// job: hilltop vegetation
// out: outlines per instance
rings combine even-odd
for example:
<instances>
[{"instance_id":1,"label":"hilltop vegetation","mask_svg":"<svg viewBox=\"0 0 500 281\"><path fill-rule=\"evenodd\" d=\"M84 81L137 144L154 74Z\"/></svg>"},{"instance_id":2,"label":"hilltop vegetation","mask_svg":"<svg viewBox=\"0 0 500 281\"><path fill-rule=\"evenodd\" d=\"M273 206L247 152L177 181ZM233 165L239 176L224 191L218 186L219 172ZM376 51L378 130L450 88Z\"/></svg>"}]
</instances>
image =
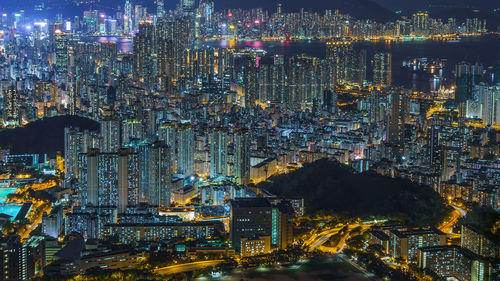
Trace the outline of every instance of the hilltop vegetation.
<instances>
[{"instance_id":1,"label":"hilltop vegetation","mask_svg":"<svg viewBox=\"0 0 500 281\"><path fill-rule=\"evenodd\" d=\"M411 226L422 226L437 225L450 211L441 198L431 187L415 184L405 180L391 178L372 173L355 174L350 168L337 162L324 159L306 165L302 168L289 174L274 177L268 182L263 183L258 186L280 196L296 196L304 198L306 211L311 214L321 212L340 214L349 217L359 217L382 216L399 220Z\"/></svg>"},{"instance_id":2,"label":"hilltop vegetation","mask_svg":"<svg viewBox=\"0 0 500 281\"><path fill-rule=\"evenodd\" d=\"M466 224L470 224L474 226L482 233L499 242L500 242L500 213L499 213L493 209L484 207L474 204L471 209L464 218L460 219L459 225Z\"/></svg>"},{"instance_id":3,"label":"hilltop vegetation","mask_svg":"<svg viewBox=\"0 0 500 281\"><path fill-rule=\"evenodd\" d=\"M99 124L95 121L83 117L67 115L41 119L30 123L23 127L19 127L0 131L0 147L10 149L11 154L22 154L26 153L47 154L51 157L54 157L58 151L64 154L64 127L78 127L82 129L95 130L99 129Z\"/></svg>"}]
</instances>

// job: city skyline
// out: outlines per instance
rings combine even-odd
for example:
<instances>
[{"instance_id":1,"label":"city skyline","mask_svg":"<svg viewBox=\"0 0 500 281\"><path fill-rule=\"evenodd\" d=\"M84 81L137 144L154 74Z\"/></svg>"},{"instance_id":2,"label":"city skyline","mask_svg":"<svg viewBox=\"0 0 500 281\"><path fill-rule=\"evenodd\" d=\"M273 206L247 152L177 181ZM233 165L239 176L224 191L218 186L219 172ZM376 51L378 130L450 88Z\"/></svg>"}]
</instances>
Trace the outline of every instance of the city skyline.
<instances>
[{"instance_id":1,"label":"city skyline","mask_svg":"<svg viewBox=\"0 0 500 281\"><path fill-rule=\"evenodd\" d=\"M278 1L165 1L161 0L65 1L36 0L4 3L0 0L0 237L0 280L395 280L429 280L494 281L500 276L500 5L494 1L428 1L403 4L393 0Z\"/></svg>"}]
</instances>

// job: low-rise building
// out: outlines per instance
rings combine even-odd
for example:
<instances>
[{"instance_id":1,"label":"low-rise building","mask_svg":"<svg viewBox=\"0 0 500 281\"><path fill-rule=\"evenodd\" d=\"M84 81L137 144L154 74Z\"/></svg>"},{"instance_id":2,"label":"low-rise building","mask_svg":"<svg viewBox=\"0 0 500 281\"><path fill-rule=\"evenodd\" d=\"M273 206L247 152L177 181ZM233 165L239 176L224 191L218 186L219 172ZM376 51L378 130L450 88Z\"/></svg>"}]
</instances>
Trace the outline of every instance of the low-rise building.
<instances>
[{"instance_id":1,"label":"low-rise building","mask_svg":"<svg viewBox=\"0 0 500 281\"><path fill-rule=\"evenodd\" d=\"M105 226L108 235L117 237L119 242L128 243L139 241L158 241L166 239L181 238L185 239L188 238L197 239L215 236L223 230L223 225L219 222L215 221L213 222L193 222L171 223L159 223L137 224L109 224Z\"/></svg>"},{"instance_id":2,"label":"low-rise building","mask_svg":"<svg viewBox=\"0 0 500 281\"><path fill-rule=\"evenodd\" d=\"M241 257L246 257L258 255L267 254L271 252L271 237L269 236L258 236L260 237L250 238L241 238L241 251L240 253Z\"/></svg>"}]
</instances>

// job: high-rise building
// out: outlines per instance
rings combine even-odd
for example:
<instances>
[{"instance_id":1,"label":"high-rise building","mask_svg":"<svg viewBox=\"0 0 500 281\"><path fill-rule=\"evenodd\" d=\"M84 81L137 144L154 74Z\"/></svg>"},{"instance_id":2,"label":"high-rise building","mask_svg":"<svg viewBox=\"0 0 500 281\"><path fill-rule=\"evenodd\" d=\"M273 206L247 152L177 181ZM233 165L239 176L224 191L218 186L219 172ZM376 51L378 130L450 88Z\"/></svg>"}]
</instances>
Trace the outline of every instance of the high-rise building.
<instances>
[{"instance_id":1,"label":"high-rise building","mask_svg":"<svg viewBox=\"0 0 500 281\"><path fill-rule=\"evenodd\" d=\"M194 131L191 124L180 124L177 129L178 139L178 151L177 155L178 167L178 173L185 176L189 176L193 174L194 170Z\"/></svg>"},{"instance_id":2,"label":"high-rise building","mask_svg":"<svg viewBox=\"0 0 500 281\"><path fill-rule=\"evenodd\" d=\"M500 258L500 248L498 244L493 239L482 233L478 229L472 225L468 224L463 224L461 228L461 246L469 250L478 255L485 257Z\"/></svg>"},{"instance_id":3,"label":"high-rise building","mask_svg":"<svg viewBox=\"0 0 500 281\"><path fill-rule=\"evenodd\" d=\"M122 146L124 146L129 142L132 140L143 140L144 138L144 130L142 122L139 121L141 120L135 119L127 119L122 122L122 136L121 140L122 142Z\"/></svg>"},{"instance_id":4,"label":"high-rise building","mask_svg":"<svg viewBox=\"0 0 500 281\"><path fill-rule=\"evenodd\" d=\"M99 148L99 141L96 135L87 130L82 131L78 128L68 127L64 129L64 145L65 149L64 152L65 162L64 160L65 168L65 176L68 178L74 178L78 176L78 160L79 154L83 153L87 153L87 149Z\"/></svg>"},{"instance_id":5,"label":"high-rise building","mask_svg":"<svg viewBox=\"0 0 500 281\"><path fill-rule=\"evenodd\" d=\"M19 121L19 102L18 100L19 98L17 89L12 86L5 92L4 93L4 119L6 120L15 121Z\"/></svg>"},{"instance_id":6,"label":"high-rise building","mask_svg":"<svg viewBox=\"0 0 500 281\"><path fill-rule=\"evenodd\" d=\"M139 25L139 32L135 36L133 40L134 50L134 72L137 77L136 78L145 89L151 90L155 88L156 70L156 56L155 51L156 45L155 26L149 22L141 22Z\"/></svg>"},{"instance_id":7,"label":"high-rise building","mask_svg":"<svg viewBox=\"0 0 500 281\"><path fill-rule=\"evenodd\" d=\"M132 5L130 0L126 0L125 2L123 20L123 30L125 35L130 35L132 31L132 19L133 21L132 14Z\"/></svg>"},{"instance_id":8,"label":"high-rise building","mask_svg":"<svg viewBox=\"0 0 500 281\"><path fill-rule=\"evenodd\" d=\"M159 18L156 26L157 32L156 30L157 39L156 37L157 51L157 73L158 77L159 89L164 92L171 92L173 85L173 83L177 78L175 71L175 46L176 41L173 35L174 33L174 22L166 18Z\"/></svg>"},{"instance_id":9,"label":"high-rise building","mask_svg":"<svg viewBox=\"0 0 500 281\"><path fill-rule=\"evenodd\" d=\"M79 199L82 205L98 206L99 202L98 201L98 159L99 151L95 149L90 150L86 153L79 154L78 159L78 169L77 167L78 175L78 179Z\"/></svg>"},{"instance_id":10,"label":"high-rise building","mask_svg":"<svg viewBox=\"0 0 500 281\"><path fill-rule=\"evenodd\" d=\"M484 259L467 249L454 245L448 246L439 246L423 247L418 250L418 266L422 269L430 270L441 277L448 277L463 281L487 281L496 280L494 274L492 265L489 261Z\"/></svg>"},{"instance_id":11,"label":"high-rise building","mask_svg":"<svg viewBox=\"0 0 500 281\"><path fill-rule=\"evenodd\" d=\"M387 140L393 144L398 145L404 145L404 130L406 121L409 115L409 104L408 99L405 93L392 88L390 91L391 110L390 115L388 120L387 131Z\"/></svg>"},{"instance_id":12,"label":"high-rise building","mask_svg":"<svg viewBox=\"0 0 500 281\"><path fill-rule=\"evenodd\" d=\"M337 99L337 93L334 92L328 89L327 89L323 91L323 111L324 111L331 114L336 114L338 110Z\"/></svg>"},{"instance_id":13,"label":"high-rise building","mask_svg":"<svg viewBox=\"0 0 500 281\"><path fill-rule=\"evenodd\" d=\"M148 199L149 204L163 208L168 207L171 201L172 183L171 153L169 147L162 142L157 142L149 146L149 159L145 165L147 165L149 172L148 191L149 201Z\"/></svg>"},{"instance_id":14,"label":"high-rise building","mask_svg":"<svg viewBox=\"0 0 500 281\"><path fill-rule=\"evenodd\" d=\"M135 5L134 10L134 18L133 29L133 33L136 33L139 28L140 23L146 20L147 16L147 8L140 5Z\"/></svg>"},{"instance_id":15,"label":"high-rise building","mask_svg":"<svg viewBox=\"0 0 500 281\"><path fill-rule=\"evenodd\" d=\"M350 62L348 62L348 74L347 81L351 83L356 85L363 86L366 79L367 65L367 51L363 49L359 51L353 51L350 57Z\"/></svg>"},{"instance_id":16,"label":"high-rise building","mask_svg":"<svg viewBox=\"0 0 500 281\"><path fill-rule=\"evenodd\" d=\"M483 124L488 125L500 125L500 83L495 86L489 86L483 83L479 85L474 87L473 94L471 99L467 100L466 115L468 117L477 118L482 120ZM473 112L469 112L472 107L474 108Z\"/></svg>"},{"instance_id":17,"label":"high-rise building","mask_svg":"<svg viewBox=\"0 0 500 281\"><path fill-rule=\"evenodd\" d=\"M119 198L122 194L119 193L119 155L116 153L99 153L97 156L97 197L98 195L97 201L99 206L118 206Z\"/></svg>"},{"instance_id":18,"label":"high-rise building","mask_svg":"<svg viewBox=\"0 0 500 281\"><path fill-rule=\"evenodd\" d=\"M376 53L374 56L373 64L373 86L391 86L392 82L392 54L387 52L380 53Z\"/></svg>"},{"instance_id":19,"label":"high-rise building","mask_svg":"<svg viewBox=\"0 0 500 281\"><path fill-rule=\"evenodd\" d=\"M194 9L195 1L196 0L180 0L180 6L183 11L190 11Z\"/></svg>"},{"instance_id":20,"label":"high-rise building","mask_svg":"<svg viewBox=\"0 0 500 281\"><path fill-rule=\"evenodd\" d=\"M216 177L220 175L228 176L228 145L229 138L228 133L225 129L221 128L215 128L210 131L210 177Z\"/></svg>"},{"instance_id":21,"label":"high-rise building","mask_svg":"<svg viewBox=\"0 0 500 281\"><path fill-rule=\"evenodd\" d=\"M238 184L246 185L250 183L250 135L247 129L239 129L234 132L234 175L235 179Z\"/></svg>"},{"instance_id":22,"label":"high-rise building","mask_svg":"<svg viewBox=\"0 0 500 281\"><path fill-rule=\"evenodd\" d=\"M428 229L402 230L392 230L390 233L390 248L389 252L394 258L401 257L405 258L410 261L416 261L418 257L418 249L422 247L445 245L446 243L446 235L440 231L433 228Z\"/></svg>"},{"instance_id":23,"label":"high-rise building","mask_svg":"<svg viewBox=\"0 0 500 281\"><path fill-rule=\"evenodd\" d=\"M177 127L176 123L171 122L169 123L165 123L158 127L158 139L163 142L170 148L170 152L171 156L170 156L172 168L172 173L177 172L178 163L177 158Z\"/></svg>"},{"instance_id":24,"label":"high-rise building","mask_svg":"<svg viewBox=\"0 0 500 281\"><path fill-rule=\"evenodd\" d=\"M258 89L257 82L258 84L257 75L258 68L257 66L256 57L251 56L247 56L245 63L243 76L244 96L244 107L250 107L254 106L257 98L257 87Z\"/></svg>"},{"instance_id":25,"label":"high-rise building","mask_svg":"<svg viewBox=\"0 0 500 281\"><path fill-rule=\"evenodd\" d=\"M156 4L156 14L157 18L161 18L164 17L165 13L164 6L164 0L155 0Z\"/></svg>"},{"instance_id":26,"label":"high-rise building","mask_svg":"<svg viewBox=\"0 0 500 281\"><path fill-rule=\"evenodd\" d=\"M332 41L327 43L326 58L334 64L337 81L346 82L350 76L348 71L352 68L351 64L354 50L352 42L342 41Z\"/></svg>"},{"instance_id":27,"label":"high-rise building","mask_svg":"<svg viewBox=\"0 0 500 281\"><path fill-rule=\"evenodd\" d=\"M125 212L127 207L133 207L139 204L140 173L140 159L138 154L132 153L128 150L121 150L118 154L118 212L121 213Z\"/></svg>"},{"instance_id":28,"label":"high-rise building","mask_svg":"<svg viewBox=\"0 0 500 281\"><path fill-rule=\"evenodd\" d=\"M483 71L483 66L478 64L473 64L462 62L457 64L455 70L455 82L456 86L455 95L455 102L457 105L461 105L472 98L472 92L474 86L479 84L482 79ZM463 111L461 115L462 117L465 113ZM462 109L465 111L465 108Z\"/></svg>"},{"instance_id":29,"label":"high-rise building","mask_svg":"<svg viewBox=\"0 0 500 281\"><path fill-rule=\"evenodd\" d=\"M2 257L0 260L0 265L2 269L0 272L0 280L12 281L17 280L28 280L25 278L23 278L23 274L22 253L22 244L20 241L20 237L14 234L8 235L10 236L5 237L0 240L0 253Z\"/></svg>"},{"instance_id":30,"label":"high-rise building","mask_svg":"<svg viewBox=\"0 0 500 281\"><path fill-rule=\"evenodd\" d=\"M495 84L500 84L500 60L497 60L494 67L494 80L493 80Z\"/></svg>"},{"instance_id":31,"label":"high-rise building","mask_svg":"<svg viewBox=\"0 0 500 281\"><path fill-rule=\"evenodd\" d=\"M115 119L105 119L100 122L100 129L102 140L100 149L102 152L109 153L117 152L120 148L121 143L120 132L120 122Z\"/></svg>"},{"instance_id":32,"label":"high-rise building","mask_svg":"<svg viewBox=\"0 0 500 281\"><path fill-rule=\"evenodd\" d=\"M412 25L414 34L419 35L428 35L430 31L429 28L429 14L426 12L419 12L412 15Z\"/></svg>"},{"instance_id":33,"label":"high-rise building","mask_svg":"<svg viewBox=\"0 0 500 281\"><path fill-rule=\"evenodd\" d=\"M85 153L79 154L78 179L80 194L80 200L83 205L87 205L99 207L117 207L119 212L124 212L128 206L134 206L138 204L139 200L140 168L139 156L126 150L121 150L114 153L102 153L96 149L92 149Z\"/></svg>"},{"instance_id":34,"label":"high-rise building","mask_svg":"<svg viewBox=\"0 0 500 281\"><path fill-rule=\"evenodd\" d=\"M61 81L66 82L68 78L68 62L69 64L68 55L69 39L69 35L61 34L56 34L55 46L55 50L56 70L58 80ZM61 32L59 29L59 33Z\"/></svg>"}]
</instances>

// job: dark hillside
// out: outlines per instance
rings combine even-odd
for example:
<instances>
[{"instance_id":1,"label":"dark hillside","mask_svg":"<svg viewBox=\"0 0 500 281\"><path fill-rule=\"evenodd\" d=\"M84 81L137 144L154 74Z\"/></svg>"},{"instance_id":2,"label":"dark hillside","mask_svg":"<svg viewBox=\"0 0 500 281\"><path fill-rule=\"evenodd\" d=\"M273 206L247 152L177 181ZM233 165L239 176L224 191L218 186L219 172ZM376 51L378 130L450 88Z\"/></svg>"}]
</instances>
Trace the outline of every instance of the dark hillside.
<instances>
[{"instance_id":1,"label":"dark hillside","mask_svg":"<svg viewBox=\"0 0 500 281\"><path fill-rule=\"evenodd\" d=\"M64 154L64 127L78 127L82 129L95 130L99 130L99 123L89 119L77 116L58 116L56 117L46 118L29 123L25 127L21 127L10 129L5 129L0 132L0 148L10 148L11 154L22 154L26 153L47 154L51 157L55 157L58 151Z\"/></svg>"},{"instance_id":2,"label":"dark hillside","mask_svg":"<svg viewBox=\"0 0 500 281\"><path fill-rule=\"evenodd\" d=\"M275 177L259 186L274 194L282 196L299 196L304 198L306 210L309 214L321 211L331 212L353 217L383 216L395 219L399 219L412 226L423 226L436 225L446 216L449 211L438 194L430 187L415 184L405 180L389 178L373 173L354 174L351 169L339 163L323 159L307 165L292 173Z\"/></svg>"}]
</instances>

